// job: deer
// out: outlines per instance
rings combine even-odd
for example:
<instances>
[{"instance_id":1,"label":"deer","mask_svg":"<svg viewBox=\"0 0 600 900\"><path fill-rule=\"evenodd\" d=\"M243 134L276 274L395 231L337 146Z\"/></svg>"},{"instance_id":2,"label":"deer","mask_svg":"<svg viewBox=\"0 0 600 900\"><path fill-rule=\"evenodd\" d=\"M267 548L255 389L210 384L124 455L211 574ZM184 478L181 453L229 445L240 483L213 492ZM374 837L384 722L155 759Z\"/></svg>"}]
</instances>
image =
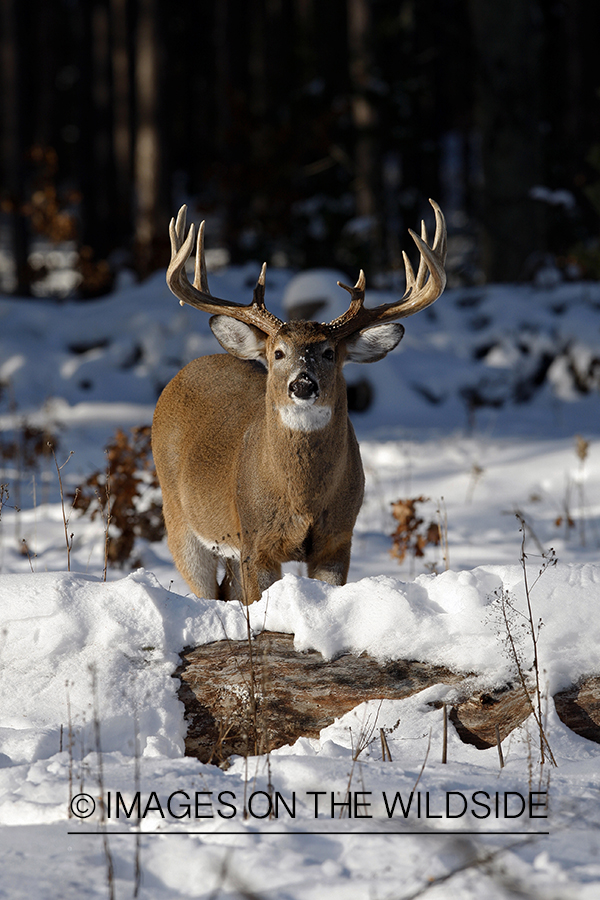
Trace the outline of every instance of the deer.
<instances>
[{"instance_id":1,"label":"deer","mask_svg":"<svg viewBox=\"0 0 600 900\"><path fill-rule=\"evenodd\" d=\"M152 451L161 488L168 546L180 573L197 597L254 603L282 574L282 564L294 561L305 564L308 576L336 586L347 583L353 531L364 496L364 473L357 439L349 418L343 367L347 362L372 363L382 359L401 342L405 329L397 320L414 314L434 303L444 291L447 242L445 219L438 205L430 199L435 215L435 236L430 246L424 221L419 235L408 229L421 255L416 275L405 252L406 291L400 299L371 308L364 306L366 278L362 269L355 285L337 284L351 295L347 311L328 323L298 320L284 322L265 307L266 262L262 268L248 305L217 298L210 293L204 249L204 221L198 229L193 284L188 279L185 266L194 248L194 224L185 236L187 209L184 205L170 224L171 259L167 272L167 285L182 305L187 304L211 315L209 326L226 353L201 357L189 363L166 385L157 402L152 428Z\"/></svg>"}]
</instances>

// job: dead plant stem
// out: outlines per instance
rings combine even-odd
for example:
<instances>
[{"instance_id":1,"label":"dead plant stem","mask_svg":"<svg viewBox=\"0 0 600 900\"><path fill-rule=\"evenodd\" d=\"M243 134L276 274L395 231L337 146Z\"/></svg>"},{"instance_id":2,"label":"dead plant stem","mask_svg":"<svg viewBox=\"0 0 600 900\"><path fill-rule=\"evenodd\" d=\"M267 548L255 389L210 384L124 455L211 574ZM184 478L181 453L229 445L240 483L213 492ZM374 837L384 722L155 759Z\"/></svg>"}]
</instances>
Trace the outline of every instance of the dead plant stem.
<instances>
[{"instance_id":1,"label":"dead plant stem","mask_svg":"<svg viewBox=\"0 0 600 900\"><path fill-rule=\"evenodd\" d=\"M70 451L69 455L63 464L59 467L55 454L54 447L49 443L52 455L54 459L58 477L60 493L62 514L67 552L67 569L70 573L71 568L70 563L71 552L73 540L73 533L69 539L68 529L68 525L70 517L66 513L63 486L61 472L64 467L68 463L72 456L74 451ZM71 509L72 512L79 490L77 488Z\"/></svg>"},{"instance_id":2,"label":"dead plant stem","mask_svg":"<svg viewBox=\"0 0 600 900\"><path fill-rule=\"evenodd\" d=\"M106 824L106 809L104 801L104 791L103 768L100 726L100 719L97 678L96 668L92 665L90 669L92 681L92 692L94 719L93 721L97 760L97 777L99 792L100 826L103 840L103 847L107 872L107 883L109 900L115 900L114 877L114 866L110 849Z\"/></svg>"}]
</instances>

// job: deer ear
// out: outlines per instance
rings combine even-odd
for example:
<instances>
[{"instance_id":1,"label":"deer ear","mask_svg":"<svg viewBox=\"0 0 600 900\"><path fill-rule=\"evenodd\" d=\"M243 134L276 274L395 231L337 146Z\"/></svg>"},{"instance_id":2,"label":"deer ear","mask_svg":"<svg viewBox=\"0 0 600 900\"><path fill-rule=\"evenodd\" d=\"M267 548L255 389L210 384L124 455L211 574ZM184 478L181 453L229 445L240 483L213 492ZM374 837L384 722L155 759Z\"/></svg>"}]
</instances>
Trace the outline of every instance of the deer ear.
<instances>
[{"instance_id":1,"label":"deer ear","mask_svg":"<svg viewBox=\"0 0 600 900\"><path fill-rule=\"evenodd\" d=\"M267 337L265 333L253 326L228 316L213 316L209 321L210 328L222 347L229 353L236 357L243 359L252 359L262 362L266 367L266 359L265 346Z\"/></svg>"},{"instance_id":2,"label":"deer ear","mask_svg":"<svg viewBox=\"0 0 600 900\"><path fill-rule=\"evenodd\" d=\"M345 362L368 363L377 361L383 358L398 345L405 333L404 327L398 323L384 324L363 330L351 336L346 342L346 349L347 353Z\"/></svg>"}]
</instances>

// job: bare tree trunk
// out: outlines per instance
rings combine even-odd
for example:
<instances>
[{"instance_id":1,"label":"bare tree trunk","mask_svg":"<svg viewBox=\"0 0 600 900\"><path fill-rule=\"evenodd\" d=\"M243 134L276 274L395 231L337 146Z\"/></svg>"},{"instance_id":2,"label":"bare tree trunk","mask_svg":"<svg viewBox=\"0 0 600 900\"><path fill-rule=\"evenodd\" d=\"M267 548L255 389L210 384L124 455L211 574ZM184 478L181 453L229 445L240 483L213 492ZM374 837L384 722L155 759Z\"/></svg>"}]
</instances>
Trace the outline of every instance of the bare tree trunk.
<instances>
[{"instance_id":1,"label":"bare tree trunk","mask_svg":"<svg viewBox=\"0 0 600 900\"><path fill-rule=\"evenodd\" d=\"M115 168L115 177L116 209L119 226L118 238L123 239L128 235L131 222L132 142L131 120L130 51L128 37L127 0L110 0L112 25L112 68L113 90L113 148Z\"/></svg>"},{"instance_id":2,"label":"bare tree trunk","mask_svg":"<svg viewBox=\"0 0 600 900\"><path fill-rule=\"evenodd\" d=\"M39 94L35 117L33 140L44 147L53 146L53 128L56 112L56 30L56 20L58 13L53 4L42 3L39 7L36 25L36 46L35 51L39 61L39 70L42 75L39 85Z\"/></svg>"},{"instance_id":3,"label":"bare tree trunk","mask_svg":"<svg viewBox=\"0 0 600 900\"><path fill-rule=\"evenodd\" d=\"M481 135L484 183L481 200L481 217L483 225L483 268L489 281L512 281L523 277L526 260L534 252L543 249L543 224L541 206L530 199L529 192L542 179L540 120L542 13L538 0L506 0L502 3L483 3L478 0L470 0L469 8L477 60L477 121Z\"/></svg>"},{"instance_id":4,"label":"bare tree trunk","mask_svg":"<svg viewBox=\"0 0 600 900\"><path fill-rule=\"evenodd\" d=\"M369 36L371 25L370 13L368 0L347 0L349 60L349 66L352 94L351 109L355 132L354 165L355 169L354 188L357 216L364 217L369 226L363 234L368 235L368 245L371 252L371 262L377 264L381 261L373 257L378 255L380 244L381 225L377 199L378 192L376 184L379 173L375 132L377 116L369 97L369 82L372 62L369 47Z\"/></svg>"},{"instance_id":5,"label":"bare tree trunk","mask_svg":"<svg viewBox=\"0 0 600 900\"><path fill-rule=\"evenodd\" d=\"M230 52L227 25L230 12L229 5L229 0L221 0L215 7L215 22L214 31L215 53L215 95L216 99L215 108L216 115L215 130L215 146L221 157L226 149L226 137L230 124L229 94L231 78L230 67Z\"/></svg>"},{"instance_id":6,"label":"bare tree trunk","mask_svg":"<svg viewBox=\"0 0 600 900\"><path fill-rule=\"evenodd\" d=\"M30 283L28 263L28 226L22 211L25 187L25 144L23 130L24 99L23 95L22 48L18 28L19 0L5 0L0 4L1 14L0 42L1 54L0 84L1 88L2 138L1 148L3 177L5 188L5 197L10 211L12 250L15 262L15 293L26 297L30 292Z\"/></svg>"},{"instance_id":7,"label":"bare tree trunk","mask_svg":"<svg viewBox=\"0 0 600 900\"><path fill-rule=\"evenodd\" d=\"M82 197L81 209L82 215L81 230L82 258L94 268L96 261L105 259L117 240L114 215L115 199L114 161L112 142L112 102L110 26L108 0L96 0L77 7L78 70L79 68L77 123L80 129L78 145L79 185ZM81 293L90 297L108 287L108 281L102 277L98 283L90 271L80 289Z\"/></svg>"},{"instance_id":8,"label":"bare tree trunk","mask_svg":"<svg viewBox=\"0 0 600 900\"><path fill-rule=\"evenodd\" d=\"M157 41L157 0L139 0L136 48L136 61L135 74L137 119L136 124L134 156L134 173L136 196L135 244L137 271L143 278L153 270L155 244L159 238L157 224L161 167L161 158L158 124L158 79L159 57Z\"/></svg>"},{"instance_id":9,"label":"bare tree trunk","mask_svg":"<svg viewBox=\"0 0 600 900\"><path fill-rule=\"evenodd\" d=\"M95 117L93 143L94 165L94 189L95 197L94 208L93 249L100 258L105 258L111 247L112 240L114 192L114 174L112 169L111 74L111 64L108 3L104 0L95 4L92 15L92 92Z\"/></svg>"}]
</instances>

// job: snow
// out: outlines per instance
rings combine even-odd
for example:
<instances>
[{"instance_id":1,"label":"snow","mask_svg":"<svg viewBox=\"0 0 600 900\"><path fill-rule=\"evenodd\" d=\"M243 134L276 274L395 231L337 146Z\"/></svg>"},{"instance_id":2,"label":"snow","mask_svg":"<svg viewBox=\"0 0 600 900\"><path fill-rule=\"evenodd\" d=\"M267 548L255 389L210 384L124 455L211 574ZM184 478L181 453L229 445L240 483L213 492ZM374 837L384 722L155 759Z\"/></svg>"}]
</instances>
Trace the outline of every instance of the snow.
<instances>
[{"instance_id":1,"label":"snow","mask_svg":"<svg viewBox=\"0 0 600 900\"><path fill-rule=\"evenodd\" d=\"M262 758L235 758L227 771L183 757L185 725L173 675L182 647L246 635L245 613L235 605L196 599L174 569L165 541L136 547L143 569L103 571L104 525L71 512L68 527L74 541L68 557L55 461L47 455L33 468L5 453L1 482L9 484L0 519L0 896L54 898L106 897L110 855L116 897L133 896L136 861L140 862L142 899L250 895L307 900L328 894L334 898L491 897L596 898L600 881L599 746L572 733L559 720L551 699L545 701L547 733L558 767L540 766L534 727L526 722L502 743L506 764L500 771L497 752L463 744L449 725L448 763L441 763L442 702L452 702L458 688L440 684L405 699L364 702L311 739L303 738ZM542 686L548 696L600 670L600 530L600 285L562 282L545 287L495 286L450 290L429 310L407 320L403 343L381 363L346 369L349 383L368 377L376 397L369 411L354 416L367 478L365 502L356 526L349 583L339 588L307 579L295 565L249 610L251 629L293 633L297 650L317 649L329 659L345 652L442 664L466 675L472 687L492 689L515 677L500 608L502 595L511 603L516 644L526 667L533 661L526 614L525 572L536 626ZM26 424L56 436L61 473L69 516L69 495L91 472L104 466L103 448L117 429L149 423L158 391L189 359L218 350L204 315L176 303L159 274L142 285L127 284L106 299L80 304L8 299L0 300L0 431L5 448ZM390 554L393 500L429 497L418 509L426 523L447 521L448 549L428 547L423 558L408 557L401 567ZM258 264L222 270L210 277L213 293L244 303L259 272ZM278 269L267 277L267 304L278 315L291 273ZM393 761L382 760L379 729L385 729ZM108 843L103 842L99 795L106 804ZM391 294L368 292L367 303L388 302ZM269 819L269 784L276 794ZM525 523L525 568L520 521Z\"/></svg>"}]
</instances>

